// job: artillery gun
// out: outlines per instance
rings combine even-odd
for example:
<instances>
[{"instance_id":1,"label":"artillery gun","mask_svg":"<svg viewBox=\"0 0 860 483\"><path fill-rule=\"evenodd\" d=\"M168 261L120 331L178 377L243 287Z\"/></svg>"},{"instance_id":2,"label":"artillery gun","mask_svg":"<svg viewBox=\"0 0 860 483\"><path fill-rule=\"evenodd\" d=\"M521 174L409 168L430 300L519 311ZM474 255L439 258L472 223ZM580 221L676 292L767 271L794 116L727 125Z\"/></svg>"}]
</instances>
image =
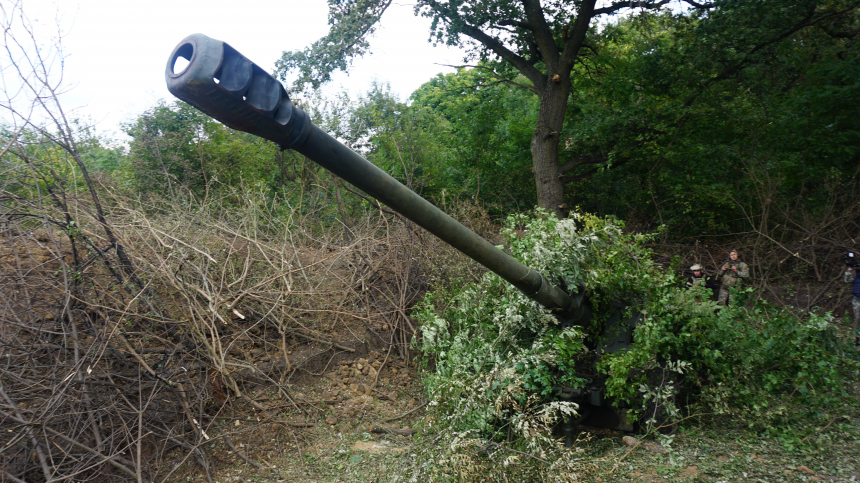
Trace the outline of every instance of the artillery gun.
<instances>
[{"instance_id":1,"label":"artillery gun","mask_svg":"<svg viewBox=\"0 0 860 483\"><path fill-rule=\"evenodd\" d=\"M527 296L554 312L563 325L588 327L592 313L583 285L574 283L574 293L553 284L542 274L528 267L482 238L404 186L392 177L314 125L304 111L293 104L281 83L226 43L200 34L193 34L182 40L170 55L165 74L168 89L172 94L231 128L259 136L274 142L282 148L295 150L414 222L506 280ZM626 411L612 408L602 399L603 389L599 380L593 380L586 388L559 388L560 398L580 403L580 412L593 413L603 426L626 429ZM631 347L632 330L637 320L623 317L623 305L618 305L595 339L601 341L596 349L597 353L610 353ZM188 63L179 69L179 58L185 59ZM572 428L569 423L565 430L569 438Z\"/></svg>"}]
</instances>

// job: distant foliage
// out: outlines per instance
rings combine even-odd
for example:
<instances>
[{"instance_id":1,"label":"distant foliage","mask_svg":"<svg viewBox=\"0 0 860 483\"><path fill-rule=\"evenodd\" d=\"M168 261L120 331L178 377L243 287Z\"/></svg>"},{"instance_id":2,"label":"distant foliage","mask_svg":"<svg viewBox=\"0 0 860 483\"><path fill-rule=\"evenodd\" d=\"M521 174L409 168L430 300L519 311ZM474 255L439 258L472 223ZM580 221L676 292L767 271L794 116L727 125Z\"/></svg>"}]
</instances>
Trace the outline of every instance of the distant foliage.
<instances>
[{"instance_id":1,"label":"distant foliage","mask_svg":"<svg viewBox=\"0 0 860 483\"><path fill-rule=\"evenodd\" d=\"M187 104L180 102L169 104L162 103L140 115L136 120L123 127L131 138L128 155L117 176L130 188L142 193L154 193L163 194L167 189L174 192L185 190L201 195L220 186L238 186L241 180L265 183L275 188L280 177L285 176L283 163L279 162L277 146L258 137L232 130Z\"/></svg>"},{"instance_id":2,"label":"distant foliage","mask_svg":"<svg viewBox=\"0 0 860 483\"><path fill-rule=\"evenodd\" d=\"M706 19L672 15L641 15L620 21L602 30L599 49L589 75L577 78L565 132L569 155L585 160L606 157L605 170L585 163L571 172L581 177L573 181L576 203L588 211L613 214L634 223L643 231L665 223L673 235L725 234L758 228L785 231L787 226L852 209L860 180L860 124L853 108L860 100L860 46L855 15L836 14L851 6L841 2L763 2L726 1ZM832 20L812 25L776 42L787 25L805 25L803 20L815 7L822 13L832 8Z\"/></svg>"},{"instance_id":3,"label":"distant foliage","mask_svg":"<svg viewBox=\"0 0 860 483\"><path fill-rule=\"evenodd\" d=\"M448 197L459 197L485 203L505 213L533 208L536 198L531 159L530 143L538 110L537 101L527 92L507 84L496 83L488 73L480 68L460 69L455 73L438 75L424 84L410 96L412 110L430 113L444 120L440 125L443 130L435 132L435 143L442 147L438 178Z\"/></svg>"}]
</instances>

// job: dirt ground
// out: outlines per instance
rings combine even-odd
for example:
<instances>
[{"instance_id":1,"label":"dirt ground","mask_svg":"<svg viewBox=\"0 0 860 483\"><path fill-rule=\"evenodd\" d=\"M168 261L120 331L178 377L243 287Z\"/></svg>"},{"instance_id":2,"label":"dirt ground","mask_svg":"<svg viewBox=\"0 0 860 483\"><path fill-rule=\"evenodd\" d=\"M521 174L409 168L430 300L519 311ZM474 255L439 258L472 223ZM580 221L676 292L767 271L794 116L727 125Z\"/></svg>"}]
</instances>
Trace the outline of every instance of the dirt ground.
<instances>
[{"instance_id":1,"label":"dirt ground","mask_svg":"<svg viewBox=\"0 0 860 483\"><path fill-rule=\"evenodd\" d=\"M291 426L268 423L258 412L237 411L232 424L234 445L255 463L245 460L220 441L212 448L218 462L217 482L265 481L278 482L363 482L408 481L408 469L417 462L432 436L414 432L424 412L424 397L415 364L376 349L365 354L328 361L324 370L307 374L291 388L291 396L303 402L307 412L299 411L273 391L260 387L253 397L278 413L278 418ZM846 413L829 415L821 419L830 423L809 429L808 438L802 441L780 436L768 437L729 420L701 418L686 421L667 447L652 438L647 438L599 428L583 428L589 440L579 451L585 451L594 459L595 469L581 480L596 483L625 482L763 482L860 481L860 404L856 399L860 384L855 389L855 401L845 406ZM187 464L167 481L206 481L205 476L191 464Z\"/></svg>"},{"instance_id":2,"label":"dirt ground","mask_svg":"<svg viewBox=\"0 0 860 483\"><path fill-rule=\"evenodd\" d=\"M246 460L222 441L213 445L212 452L217 462L217 481L299 481L318 482L355 481L383 481L400 472L396 466L404 464L403 457L409 452L415 430L413 426L422 417L425 400L414 360L408 362L396 355L396 351L359 349L355 353L318 350L305 361L297 361L296 381L285 394L261 385L247 394L268 410L266 414L239 401L225 404L233 446L248 456ZM186 462L171 478L179 476L178 481L206 481L205 475L191 462ZM305 348L304 352L314 353L313 349Z\"/></svg>"},{"instance_id":3,"label":"dirt ground","mask_svg":"<svg viewBox=\"0 0 860 483\"><path fill-rule=\"evenodd\" d=\"M312 356L289 393L305 411L300 410L270 388L262 386L253 391L253 397L287 425L268 422L261 412L235 406L232 420L233 442L237 450L248 454L247 461L220 441L212 446L219 467L214 482L264 481L281 482L363 482L408 481L408 469L420 460L420 453L433 438L418 431L425 404L418 366L378 347L350 353L330 351ZM764 435L734 421L709 418L688 419L666 447L654 439L598 428L583 428L588 441L580 448L593 458L595 468L582 481L601 483L637 481L648 482L761 482L860 481L860 382L841 414L820 415L825 424L810 428L804 439ZM206 481L204 474L188 462L167 481Z\"/></svg>"}]
</instances>

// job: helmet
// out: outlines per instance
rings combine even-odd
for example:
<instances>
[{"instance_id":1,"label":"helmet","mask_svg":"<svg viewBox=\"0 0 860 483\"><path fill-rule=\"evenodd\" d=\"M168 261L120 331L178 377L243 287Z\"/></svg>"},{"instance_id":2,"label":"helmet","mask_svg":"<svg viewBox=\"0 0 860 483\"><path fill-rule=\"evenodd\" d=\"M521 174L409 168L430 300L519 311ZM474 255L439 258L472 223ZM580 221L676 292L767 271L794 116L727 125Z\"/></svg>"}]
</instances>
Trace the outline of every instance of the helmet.
<instances>
[{"instance_id":1,"label":"helmet","mask_svg":"<svg viewBox=\"0 0 860 483\"><path fill-rule=\"evenodd\" d=\"M699 264L695 264L690 267L690 270L695 271L700 271L703 269Z\"/></svg>"}]
</instances>

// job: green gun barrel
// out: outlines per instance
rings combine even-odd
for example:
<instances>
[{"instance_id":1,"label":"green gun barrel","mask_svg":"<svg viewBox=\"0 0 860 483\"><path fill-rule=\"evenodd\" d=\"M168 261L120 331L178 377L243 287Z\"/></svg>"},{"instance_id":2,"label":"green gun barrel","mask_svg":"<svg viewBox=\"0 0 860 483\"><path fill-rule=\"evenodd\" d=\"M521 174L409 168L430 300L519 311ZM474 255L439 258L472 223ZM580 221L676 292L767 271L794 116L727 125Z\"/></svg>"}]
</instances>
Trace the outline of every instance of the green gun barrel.
<instances>
[{"instance_id":1,"label":"green gun barrel","mask_svg":"<svg viewBox=\"0 0 860 483\"><path fill-rule=\"evenodd\" d=\"M591 316L582 286L574 296L549 282L545 277L489 243L313 124L306 113L292 103L281 83L227 44L200 34L193 34L181 41L170 56L165 73L168 88L172 94L228 126L273 141L283 148L297 151L401 214L497 274L534 300L557 313L567 324L584 325ZM177 72L178 58L188 60L187 65Z\"/></svg>"}]
</instances>

